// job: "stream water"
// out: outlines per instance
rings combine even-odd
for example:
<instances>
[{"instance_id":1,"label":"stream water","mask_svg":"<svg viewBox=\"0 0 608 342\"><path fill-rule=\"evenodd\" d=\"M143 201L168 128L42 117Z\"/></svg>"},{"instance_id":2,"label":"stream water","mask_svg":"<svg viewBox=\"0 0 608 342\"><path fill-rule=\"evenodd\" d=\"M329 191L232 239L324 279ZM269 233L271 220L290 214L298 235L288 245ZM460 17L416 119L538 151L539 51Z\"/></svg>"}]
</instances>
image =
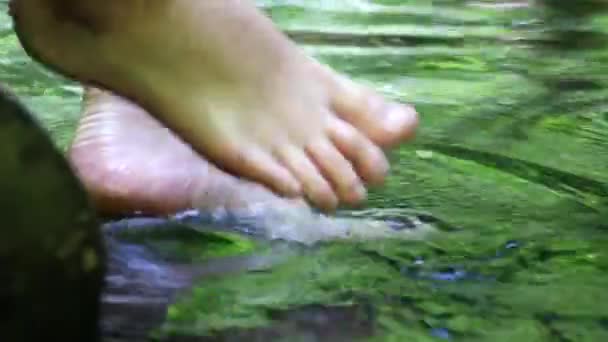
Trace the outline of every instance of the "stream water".
<instances>
[{"instance_id":1,"label":"stream water","mask_svg":"<svg viewBox=\"0 0 608 342\"><path fill-rule=\"evenodd\" d=\"M270 0L258 2L286 32L313 55L333 67L395 99L414 104L421 115L421 128L415 141L391 153L393 169L385 187L374 190L365 210L341 212L343 216L354 216L394 222L398 229L415 231L425 224L438 233L425 238L326 241L311 245L267 240L250 233L256 229L208 213L181 216L176 219L138 218L108 222L104 227L111 254L102 328L108 341L135 341L147 336L170 341L443 341L608 341L608 200L608 16L603 2L588 0L571 3L547 0L548 9L522 1L396 0ZM59 146L64 148L71 138L80 107L80 87L44 70L25 55L14 36L8 15L0 14L0 81L10 86L42 120Z\"/></svg>"}]
</instances>

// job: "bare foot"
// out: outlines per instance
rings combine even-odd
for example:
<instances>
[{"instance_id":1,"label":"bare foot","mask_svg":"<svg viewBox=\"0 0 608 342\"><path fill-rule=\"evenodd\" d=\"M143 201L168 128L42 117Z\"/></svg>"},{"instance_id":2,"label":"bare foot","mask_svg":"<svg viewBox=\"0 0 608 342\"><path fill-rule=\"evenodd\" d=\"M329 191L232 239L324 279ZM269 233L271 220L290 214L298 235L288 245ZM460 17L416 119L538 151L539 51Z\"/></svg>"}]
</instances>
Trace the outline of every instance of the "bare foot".
<instances>
[{"instance_id":1,"label":"bare foot","mask_svg":"<svg viewBox=\"0 0 608 342\"><path fill-rule=\"evenodd\" d=\"M106 214L123 216L138 212L150 215L170 215L188 209L201 209L208 213L217 210L242 216L254 225L253 229L270 239L282 239L311 244L321 240L390 238L413 239L422 238L430 229L421 224L419 229L394 230L386 222L366 219L329 217L315 213L301 200L290 200L279 196L259 184L237 178L220 170L201 157L187 144L133 102L107 92L92 88L85 88L82 116L73 142L69 150L69 160L92 197L99 211Z\"/></svg>"},{"instance_id":2,"label":"bare foot","mask_svg":"<svg viewBox=\"0 0 608 342\"><path fill-rule=\"evenodd\" d=\"M365 183L381 183L388 169L388 163L379 145L390 146L412 136L418 120L415 111L409 107L387 102L377 94L355 84L313 61L274 27L271 21L255 8L253 2L240 0L206 1L176 0L171 1L77 0L12 0L11 8L20 40L30 55L63 73L84 82L99 85L134 100L210 160L228 172L259 182L286 196L304 195L318 207L331 210L341 202L357 204L366 197ZM183 178L175 178L175 182L183 182Z\"/></svg>"}]
</instances>

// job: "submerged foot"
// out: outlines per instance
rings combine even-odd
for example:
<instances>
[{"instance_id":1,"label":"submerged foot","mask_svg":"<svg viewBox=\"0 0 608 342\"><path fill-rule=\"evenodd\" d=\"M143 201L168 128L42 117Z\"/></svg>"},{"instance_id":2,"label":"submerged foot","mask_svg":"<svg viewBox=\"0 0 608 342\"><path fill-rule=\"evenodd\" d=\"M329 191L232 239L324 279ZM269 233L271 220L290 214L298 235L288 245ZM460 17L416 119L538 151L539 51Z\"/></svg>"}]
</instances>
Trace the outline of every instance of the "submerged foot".
<instances>
[{"instance_id":1,"label":"submerged foot","mask_svg":"<svg viewBox=\"0 0 608 342\"><path fill-rule=\"evenodd\" d=\"M331 210L341 202L356 204L366 197L366 185L382 182L388 169L388 164L381 148L398 143L412 136L417 122L417 115L411 107L385 101L381 96L348 80L310 59L281 33L250 2L231 0L213 2L182 0L166 2L150 2L109 0L97 6L94 0L13 0L12 9L17 32L26 50L37 59L76 79L105 87L136 101L200 153L228 172L261 183L286 196L303 195L319 208ZM192 167L169 170L154 170L149 172L172 173L171 188L187 188L188 179L198 179L210 167L197 165L188 151L170 158L184 158ZM148 123L133 117L129 123L140 135ZM182 205L187 196L169 196L168 206ZM142 140L134 140L128 148L137 149ZM114 166L117 172L126 172L118 161ZM152 139L148 144L161 148L166 148ZM150 183L150 192L163 190Z\"/></svg>"}]
</instances>

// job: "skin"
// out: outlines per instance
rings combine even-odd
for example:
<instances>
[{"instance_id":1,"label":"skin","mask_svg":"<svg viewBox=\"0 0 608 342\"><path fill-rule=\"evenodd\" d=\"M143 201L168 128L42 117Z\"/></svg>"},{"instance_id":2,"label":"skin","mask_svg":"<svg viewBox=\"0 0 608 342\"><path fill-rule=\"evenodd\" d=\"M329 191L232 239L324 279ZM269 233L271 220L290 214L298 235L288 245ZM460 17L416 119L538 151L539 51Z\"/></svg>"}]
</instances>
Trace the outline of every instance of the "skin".
<instances>
[{"instance_id":1,"label":"skin","mask_svg":"<svg viewBox=\"0 0 608 342\"><path fill-rule=\"evenodd\" d=\"M412 137L418 120L412 107L386 101L378 94L351 81L309 58L259 11L252 2L243 0L203 1L180 0L164 1L136 0L27 0L13 0L11 5L16 31L26 51L33 57L66 76L112 91L136 103L221 170L267 187L280 195L290 197L303 196L320 209L331 210L341 203L356 205L366 198L366 184L381 184L388 170L388 163L381 148L395 145ZM138 130L149 129L144 121L138 120ZM95 172L85 168L81 176L93 178L85 172ZM198 177L207 177L204 166Z\"/></svg>"},{"instance_id":2,"label":"skin","mask_svg":"<svg viewBox=\"0 0 608 342\"><path fill-rule=\"evenodd\" d=\"M93 88L85 88L82 115L73 141L68 151L69 161L88 191L92 196L97 209L101 212L111 216L128 216L135 211L153 215L169 215L185 209L201 209L205 212L226 211L239 215L256 215L255 229L270 238L290 240L310 244L321 240L344 239L367 239L392 237L402 239L417 239L429 232L429 228L395 230L382 221L357 218L341 218L316 214L303 200L284 198L260 184L236 177L221 170L202 157L159 121L133 102L107 91Z\"/></svg>"}]
</instances>

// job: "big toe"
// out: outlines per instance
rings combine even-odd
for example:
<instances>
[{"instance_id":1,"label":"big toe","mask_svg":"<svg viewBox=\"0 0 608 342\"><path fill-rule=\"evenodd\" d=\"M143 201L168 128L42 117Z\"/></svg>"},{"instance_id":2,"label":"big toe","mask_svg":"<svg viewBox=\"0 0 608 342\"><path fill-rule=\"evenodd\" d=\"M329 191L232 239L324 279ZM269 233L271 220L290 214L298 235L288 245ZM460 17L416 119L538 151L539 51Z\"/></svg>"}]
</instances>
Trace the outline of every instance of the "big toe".
<instances>
[{"instance_id":1,"label":"big toe","mask_svg":"<svg viewBox=\"0 0 608 342\"><path fill-rule=\"evenodd\" d=\"M418 114L412 106L389 101L373 90L358 84L342 75L331 75L333 87L332 102L333 109L337 115L358 129L375 143L382 147L389 147L412 138L418 123Z\"/></svg>"}]
</instances>

